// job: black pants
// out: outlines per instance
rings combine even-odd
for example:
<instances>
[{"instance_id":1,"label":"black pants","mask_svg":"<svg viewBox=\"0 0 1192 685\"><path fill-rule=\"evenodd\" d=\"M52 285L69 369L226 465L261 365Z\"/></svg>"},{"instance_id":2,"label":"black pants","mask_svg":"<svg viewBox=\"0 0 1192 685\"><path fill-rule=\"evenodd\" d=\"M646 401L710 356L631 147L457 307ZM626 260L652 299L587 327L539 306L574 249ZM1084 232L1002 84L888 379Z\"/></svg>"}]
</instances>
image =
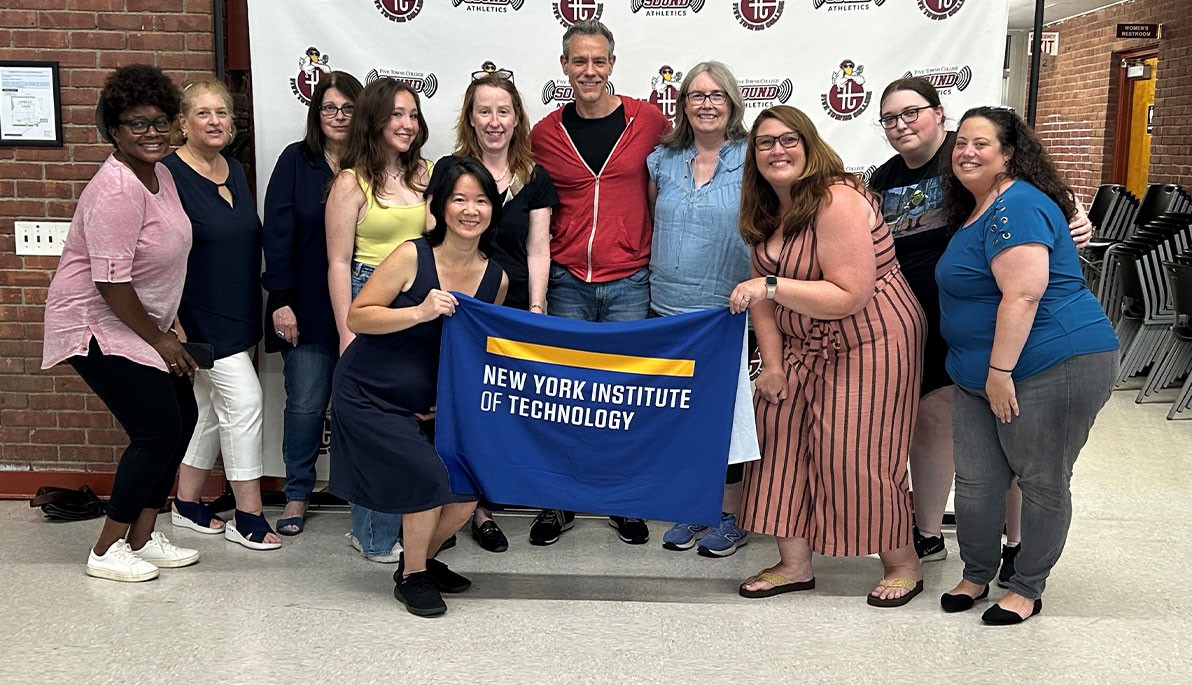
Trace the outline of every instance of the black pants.
<instances>
[{"instance_id":1,"label":"black pants","mask_svg":"<svg viewBox=\"0 0 1192 685\"><path fill-rule=\"evenodd\" d=\"M93 338L87 357L75 356L68 360L82 378L107 406L129 437L130 443L119 461L107 514L113 521L132 524L145 508L161 509L165 504L197 421L197 408L190 379L139 364L121 356L103 355Z\"/></svg>"}]
</instances>

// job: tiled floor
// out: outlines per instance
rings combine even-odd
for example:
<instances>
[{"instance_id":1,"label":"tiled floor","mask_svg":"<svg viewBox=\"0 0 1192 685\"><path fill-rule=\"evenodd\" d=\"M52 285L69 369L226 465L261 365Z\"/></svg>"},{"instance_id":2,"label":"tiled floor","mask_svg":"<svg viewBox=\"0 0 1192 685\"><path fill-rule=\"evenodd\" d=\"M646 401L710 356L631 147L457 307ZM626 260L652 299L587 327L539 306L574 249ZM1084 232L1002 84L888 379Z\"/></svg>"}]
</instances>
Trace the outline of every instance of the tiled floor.
<instances>
[{"instance_id":1,"label":"tiled floor","mask_svg":"<svg viewBox=\"0 0 1192 685\"><path fill-rule=\"evenodd\" d=\"M654 524L651 544L637 548L620 543L603 519L583 519L552 548L532 548L525 542L530 518L506 515L499 519L513 542L507 554L487 554L466 537L442 558L475 581L472 591L449 598L449 614L433 621L412 617L392 597L391 567L364 561L347 544L348 513L330 510L312 515L306 532L276 552L252 552L214 538L172 529L163 515L160 528L176 541L203 551L197 567L163 571L158 581L127 585L85 577L82 568L100 521L51 525L23 502L0 503L0 683L463 683L586 683L1003 682L1160 683L1191 682L1192 597L1185 583L1192 564L1192 422L1165 422L1166 404L1134 405L1132 392L1118 392L1103 411L1074 476L1075 517L1065 555L1050 580L1043 613L1020 627L992 628L980 626L977 612L945 616L937 598L959 578L961 563L951 536L948 560L926 565L927 591L903 609L871 609L863 599L881 572L876 559L817 559L817 590L763 600L745 600L735 595L738 582L777 558L773 539L757 539L733 557L716 560L661 549L662 523Z\"/></svg>"}]
</instances>

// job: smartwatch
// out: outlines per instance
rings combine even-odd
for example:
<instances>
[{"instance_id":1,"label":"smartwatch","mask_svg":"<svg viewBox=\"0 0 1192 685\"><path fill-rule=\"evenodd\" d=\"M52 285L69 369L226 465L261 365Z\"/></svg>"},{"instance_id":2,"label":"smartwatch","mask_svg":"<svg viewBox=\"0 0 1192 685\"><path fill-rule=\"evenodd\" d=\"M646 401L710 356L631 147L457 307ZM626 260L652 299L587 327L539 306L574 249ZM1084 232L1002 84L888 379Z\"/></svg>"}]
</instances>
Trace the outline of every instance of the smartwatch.
<instances>
[{"instance_id":1,"label":"smartwatch","mask_svg":"<svg viewBox=\"0 0 1192 685\"><path fill-rule=\"evenodd\" d=\"M766 299L771 300L775 299L777 285L778 285L777 277L774 275L768 275L765 277L766 295Z\"/></svg>"}]
</instances>

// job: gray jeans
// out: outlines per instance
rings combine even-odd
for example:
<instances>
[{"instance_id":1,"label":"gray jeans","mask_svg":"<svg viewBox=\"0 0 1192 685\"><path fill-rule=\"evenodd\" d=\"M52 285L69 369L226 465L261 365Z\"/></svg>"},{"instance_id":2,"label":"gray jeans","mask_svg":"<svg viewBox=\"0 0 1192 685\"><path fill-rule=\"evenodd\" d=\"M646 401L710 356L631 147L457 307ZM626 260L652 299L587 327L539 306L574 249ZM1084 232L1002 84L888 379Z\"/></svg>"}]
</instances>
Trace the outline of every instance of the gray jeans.
<instances>
[{"instance_id":1,"label":"gray jeans","mask_svg":"<svg viewBox=\"0 0 1192 685\"><path fill-rule=\"evenodd\" d=\"M1041 597L1051 570L1063 551L1072 515L1070 484L1073 467L1097 415L1109 397L1117 371L1119 354L1117 350L1076 356L1014 385L1021 415L1002 425L990 409L985 391L959 386L952 402L956 475L955 492L957 535L966 580L981 586L992 582L998 571L1004 516L1004 497L1015 475L1022 492L1022 540L1009 590L1030 599Z\"/></svg>"}]
</instances>

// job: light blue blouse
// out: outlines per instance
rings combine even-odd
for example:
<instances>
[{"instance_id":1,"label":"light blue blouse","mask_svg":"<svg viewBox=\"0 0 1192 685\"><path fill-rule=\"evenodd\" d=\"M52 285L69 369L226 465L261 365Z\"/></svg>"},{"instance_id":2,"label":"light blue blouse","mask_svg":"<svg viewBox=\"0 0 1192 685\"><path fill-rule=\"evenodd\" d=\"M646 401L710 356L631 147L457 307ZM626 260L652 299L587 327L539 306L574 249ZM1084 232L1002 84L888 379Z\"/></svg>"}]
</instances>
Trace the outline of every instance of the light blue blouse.
<instances>
[{"instance_id":1,"label":"light blue blouse","mask_svg":"<svg viewBox=\"0 0 1192 685\"><path fill-rule=\"evenodd\" d=\"M693 162L697 152L694 146L682 150L659 146L648 156L647 165L651 179L657 187L650 271L651 308L661 315L672 315L725 306L734 287L749 277L749 250L737 231L746 140L726 141L719 153L719 162L710 181L698 189L694 187Z\"/></svg>"}]
</instances>

